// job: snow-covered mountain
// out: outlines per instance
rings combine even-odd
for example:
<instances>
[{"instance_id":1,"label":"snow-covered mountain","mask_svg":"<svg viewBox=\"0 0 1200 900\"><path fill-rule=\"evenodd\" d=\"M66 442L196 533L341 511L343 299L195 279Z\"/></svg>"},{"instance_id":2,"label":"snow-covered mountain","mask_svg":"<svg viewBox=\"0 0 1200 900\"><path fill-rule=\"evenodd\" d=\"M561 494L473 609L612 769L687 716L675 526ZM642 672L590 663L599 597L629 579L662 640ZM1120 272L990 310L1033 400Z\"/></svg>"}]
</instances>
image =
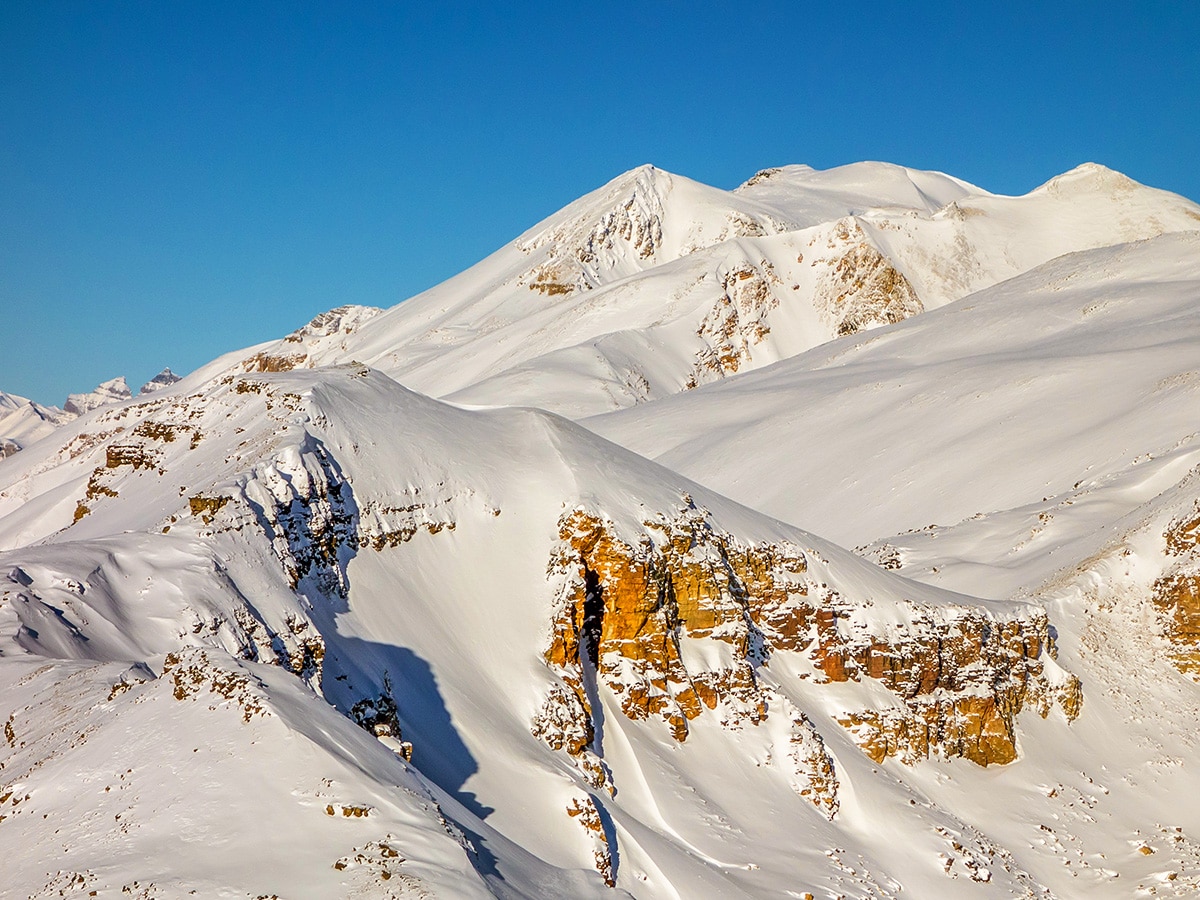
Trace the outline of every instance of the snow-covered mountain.
<instances>
[{"instance_id":1,"label":"snow-covered mountain","mask_svg":"<svg viewBox=\"0 0 1200 900\"><path fill-rule=\"evenodd\" d=\"M644 403L795 355L840 336L895 322L1005 280L1065 253L1200 228L1200 207L1179 196L1145 187L1100 166L1084 165L1021 197L999 197L947 176L876 163L862 163L822 172L799 166L763 171L731 193L648 167L633 170L547 219L473 268L379 316L374 309L336 310L337 326L323 319L252 355L246 366L262 371L360 360L425 393L472 405L533 405L577 417Z\"/></svg>"},{"instance_id":2,"label":"snow-covered mountain","mask_svg":"<svg viewBox=\"0 0 1200 900\"><path fill-rule=\"evenodd\" d=\"M53 432L58 425L73 417L57 407L44 407L26 398L0 391L0 459L13 455L29 444Z\"/></svg>"},{"instance_id":3,"label":"snow-covered mountain","mask_svg":"<svg viewBox=\"0 0 1200 900\"><path fill-rule=\"evenodd\" d=\"M1079 168L1018 199L991 195L948 176L871 163L820 172L799 165L764 171L729 193L643 166L576 202L460 276L394 308L339 307L276 342L231 352L188 376L80 413L0 465L0 846L11 896L846 898L1194 896L1200 889L1200 776L1186 765L1200 732L1200 474L1195 421L1200 315L1200 207L1092 165Z\"/></svg>"}]
</instances>

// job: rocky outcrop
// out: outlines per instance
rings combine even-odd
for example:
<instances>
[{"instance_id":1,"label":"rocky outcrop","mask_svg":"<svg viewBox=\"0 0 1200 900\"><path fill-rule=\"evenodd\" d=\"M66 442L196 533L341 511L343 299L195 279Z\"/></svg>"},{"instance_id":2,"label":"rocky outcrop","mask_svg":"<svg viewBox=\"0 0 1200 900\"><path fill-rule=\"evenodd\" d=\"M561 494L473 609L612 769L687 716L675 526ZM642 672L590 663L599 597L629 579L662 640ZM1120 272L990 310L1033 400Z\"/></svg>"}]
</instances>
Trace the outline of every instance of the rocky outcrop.
<instances>
[{"instance_id":1,"label":"rocky outcrop","mask_svg":"<svg viewBox=\"0 0 1200 900\"><path fill-rule=\"evenodd\" d=\"M406 859L398 848L403 846L403 841L388 833L381 839L371 841L360 847L355 847L350 853L339 858L332 864L333 869L343 874L350 887L349 897L376 897L382 900L398 900L405 897L419 898L432 896L423 882L414 874L405 870ZM342 807L341 812L342 817L357 817L354 812L362 807Z\"/></svg>"},{"instance_id":2,"label":"rocky outcrop","mask_svg":"<svg viewBox=\"0 0 1200 900\"><path fill-rule=\"evenodd\" d=\"M902 633L882 640L856 620L856 610L838 597L827 608L817 611L817 642L813 657L830 682L870 678L879 680L903 702L890 708L852 711L839 720L870 756L880 761L893 755L909 763L933 755L964 757L982 765L1009 763L1017 758L1016 715L1026 706L1033 706L1043 717L1057 705L1070 720L1077 716L1083 699L1079 680L1057 668L1049 623L1041 610L1002 621L970 608L913 610L915 614Z\"/></svg>"},{"instance_id":3,"label":"rocky outcrop","mask_svg":"<svg viewBox=\"0 0 1200 900\"><path fill-rule=\"evenodd\" d=\"M362 548L381 550L404 543L421 531L433 534L456 528L447 508L451 498L445 485L440 483L424 489L413 485L392 504L369 500L361 505L333 457L318 440L310 438L302 455L281 457L255 470L254 476L234 498L238 501L223 511L230 518L229 527L240 527L253 521L267 536L292 587L300 589L303 579L311 579L305 590L345 598L347 587L344 564Z\"/></svg>"},{"instance_id":4,"label":"rocky outcrop","mask_svg":"<svg viewBox=\"0 0 1200 900\"><path fill-rule=\"evenodd\" d=\"M172 694L177 701L206 702L212 710L219 705L231 706L249 723L254 717L273 715L268 707L264 685L240 666L231 666L227 660L219 660L203 648L187 648L166 655L161 677L167 679L172 686Z\"/></svg>"},{"instance_id":5,"label":"rocky outcrop","mask_svg":"<svg viewBox=\"0 0 1200 900\"><path fill-rule=\"evenodd\" d=\"M908 280L869 241L857 222L840 221L830 239L830 247L849 245L837 257L827 263L828 269L821 277L814 298L814 304L838 336L853 334L870 327L895 323L922 312L924 308Z\"/></svg>"},{"instance_id":6,"label":"rocky outcrop","mask_svg":"<svg viewBox=\"0 0 1200 900\"><path fill-rule=\"evenodd\" d=\"M1179 670L1200 680L1200 503L1191 513L1173 520L1164 531L1164 550L1169 564L1152 586L1152 597L1163 621L1163 629L1170 646L1169 656Z\"/></svg>"},{"instance_id":7,"label":"rocky outcrop","mask_svg":"<svg viewBox=\"0 0 1200 900\"><path fill-rule=\"evenodd\" d=\"M594 865L608 887L615 887L616 883L612 850L602 817L594 798L588 795L574 798L566 810L567 814L580 825L592 846Z\"/></svg>"},{"instance_id":8,"label":"rocky outcrop","mask_svg":"<svg viewBox=\"0 0 1200 900\"><path fill-rule=\"evenodd\" d=\"M318 357L322 351L341 348L343 339L357 331L360 326L381 313L381 308L347 305L319 314L304 326L288 335L268 350L261 351L243 362L240 368L246 372L281 372L299 368L310 368L321 363Z\"/></svg>"},{"instance_id":9,"label":"rocky outcrop","mask_svg":"<svg viewBox=\"0 0 1200 900\"><path fill-rule=\"evenodd\" d=\"M326 648L323 637L310 621L294 613L287 614L280 628L274 628L249 604L234 609L233 618L236 627L231 629L241 644L237 652L238 657L254 661L271 663L286 669L306 683L316 692L320 692ZM199 622L193 629L194 634L219 632L224 622L217 620L209 623Z\"/></svg>"},{"instance_id":10,"label":"rocky outcrop","mask_svg":"<svg viewBox=\"0 0 1200 900\"><path fill-rule=\"evenodd\" d=\"M756 265L746 262L732 268L721 276L722 294L702 322L697 332L706 345L699 351L686 387L690 389L735 373L752 359L751 348L765 339L769 333L768 313L780 304L773 290L781 281L770 262L764 259Z\"/></svg>"},{"instance_id":11,"label":"rocky outcrop","mask_svg":"<svg viewBox=\"0 0 1200 900\"><path fill-rule=\"evenodd\" d=\"M1011 762L1017 755L1016 715L1027 705L1046 715L1055 704L1073 719L1081 701L1080 682L1053 663L1053 645L1045 612L1031 609L1002 620L976 608L902 603L892 622L868 616L869 598L849 600L811 574L806 552L787 542L747 545L717 528L706 513L688 503L675 517L647 520L636 542L623 541L605 519L578 509L560 520L560 543L549 573L563 582L544 659L561 680L550 692L534 723L534 730L550 747L568 751L595 785L606 778L592 723L595 690L610 690L630 719L661 719L677 742L687 740L691 720L712 711L731 728L757 724L771 714L792 717L790 756L795 790L831 816L836 810L837 779L819 732L799 709L761 682L760 673L774 651L803 652L810 658L818 679L829 683L875 679L894 695L892 706L849 711L840 719L868 754L880 760L893 755L908 763L932 755L965 757L981 765Z\"/></svg>"},{"instance_id":12,"label":"rocky outcrop","mask_svg":"<svg viewBox=\"0 0 1200 900\"><path fill-rule=\"evenodd\" d=\"M606 274L623 258L645 261L653 259L662 245L664 215L663 195L670 190L669 176L650 167L643 167L613 186L608 205L600 210L593 209L552 228L540 232L516 245L524 252L531 254L539 250L546 251L546 259L521 280L533 290L551 295L597 287L606 280Z\"/></svg>"},{"instance_id":13,"label":"rocky outcrop","mask_svg":"<svg viewBox=\"0 0 1200 900\"><path fill-rule=\"evenodd\" d=\"M393 697L390 680L385 673L383 692L376 697L360 700L351 707L349 715L360 727L377 737L391 739L398 755L406 761L411 762L413 757L413 744L402 740L402 735L397 704Z\"/></svg>"},{"instance_id":14,"label":"rocky outcrop","mask_svg":"<svg viewBox=\"0 0 1200 900\"><path fill-rule=\"evenodd\" d=\"M734 192L741 192L748 188L766 181L780 174L783 170L779 167L770 167L758 171L738 187Z\"/></svg>"},{"instance_id":15,"label":"rocky outcrop","mask_svg":"<svg viewBox=\"0 0 1200 900\"><path fill-rule=\"evenodd\" d=\"M597 759L590 692L598 685L613 692L627 717L662 720L677 741L687 740L690 722L705 712L719 710L722 720L735 727L761 722L767 715L774 696L759 685L755 672L768 653L764 628L773 638L784 617L777 612L804 602L808 587L803 577L807 563L798 548L770 545L746 546L713 527L706 514L689 504L676 518L649 520L637 547L621 540L605 520L578 509L560 521L560 548L551 562L550 573L563 581L545 660L563 681L551 692L533 728L551 747L569 751L592 783L604 783L604 768ZM810 771L798 773L797 788L828 813L836 808L836 780L819 735L798 710L794 710L795 764ZM721 662L702 664L687 653L690 642L720 642L726 649L703 657Z\"/></svg>"}]
</instances>

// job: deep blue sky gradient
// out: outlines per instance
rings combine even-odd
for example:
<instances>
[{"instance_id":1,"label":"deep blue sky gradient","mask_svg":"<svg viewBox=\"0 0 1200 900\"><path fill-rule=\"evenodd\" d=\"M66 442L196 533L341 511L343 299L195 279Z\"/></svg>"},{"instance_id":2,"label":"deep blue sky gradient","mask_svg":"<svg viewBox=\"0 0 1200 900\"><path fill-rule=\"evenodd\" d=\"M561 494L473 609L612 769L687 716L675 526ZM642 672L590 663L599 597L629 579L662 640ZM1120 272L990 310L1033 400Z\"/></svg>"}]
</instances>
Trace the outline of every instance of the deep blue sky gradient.
<instances>
[{"instance_id":1,"label":"deep blue sky gradient","mask_svg":"<svg viewBox=\"0 0 1200 900\"><path fill-rule=\"evenodd\" d=\"M1146 183L1200 199L1200 3L789 3L491 4L68 2L8 0L0 5L0 388L50 404L121 373L136 387L166 364L183 373L228 350L281 336L323 310L348 302L389 306L469 266L572 199L643 161L728 189L765 166L801 162L823 168L869 158L946 171L996 192L1022 193L1084 160L1101 162Z\"/></svg>"}]
</instances>

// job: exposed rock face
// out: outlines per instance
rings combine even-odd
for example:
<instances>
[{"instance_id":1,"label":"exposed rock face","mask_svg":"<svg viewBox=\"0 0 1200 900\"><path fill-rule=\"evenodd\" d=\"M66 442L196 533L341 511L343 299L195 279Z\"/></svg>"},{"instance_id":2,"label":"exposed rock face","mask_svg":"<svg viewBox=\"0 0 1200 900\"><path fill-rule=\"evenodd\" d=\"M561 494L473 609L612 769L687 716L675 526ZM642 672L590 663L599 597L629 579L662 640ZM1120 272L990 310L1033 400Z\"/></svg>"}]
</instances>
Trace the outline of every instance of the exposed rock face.
<instances>
[{"instance_id":1,"label":"exposed rock face","mask_svg":"<svg viewBox=\"0 0 1200 900\"><path fill-rule=\"evenodd\" d=\"M520 249L530 254L545 248L548 254L547 260L533 269L524 281L530 288L551 295L596 287L604 281L604 272L613 268L622 258L629 257L642 261L651 260L661 247L663 239L664 195L671 190L670 176L647 166L635 172L627 182L615 185L611 197L611 204L601 212L589 211L558 226L545 230L518 244Z\"/></svg>"},{"instance_id":2,"label":"exposed rock face","mask_svg":"<svg viewBox=\"0 0 1200 900\"><path fill-rule=\"evenodd\" d=\"M687 383L689 389L735 373L751 360L751 347L763 341L770 332L767 316L780 303L773 289L782 283L770 262L764 259L757 266L745 262L722 275L723 293L704 319L697 333L707 344L697 355L697 360Z\"/></svg>"},{"instance_id":3,"label":"exposed rock face","mask_svg":"<svg viewBox=\"0 0 1200 900\"><path fill-rule=\"evenodd\" d=\"M592 725L593 690L610 689L629 718L663 720L677 741L686 741L690 722L709 710L719 710L723 722L734 727L758 723L772 713L793 717L791 758L797 791L831 816L836 810L836 775L819 733L798 710L759 680L773 650L806 652L825 681L879 680L896 696L894 706L848 713L842 720L868 754L880 760L893 755L909 763L933 754L965 757L981 765L1011 762L1017 755L1015 717L1029 703L1045 716L1055 702L1073 719L1082 697L1078 680L1053 664L1049 625L1044 612L1034 611L1000 621L980 610L963 607L924 607L913 602L896 623L870 622L862 613L863 602L853 603L822 585L809 572L805 551L787 543L746 545L715 527L706 513L688 504L674 519L647 520L636 547L620 539L603 519L578 509L560 521L561 544L549 570L564 581L545 660L562 679L535 720L534 731L552 747L569 751L594 783L605 780ZM726 645L715 653L694 651L701 641Z\"/></svg>"},{"instance_id":4,"label":"exposed rock face","mask_svg":"<svg viewBox=\"0 0 1200 900\"><path fill-rule=\"evenodd\" d=\"M1152 597L1164 620L1164 629L1171 646L1170 657L1178 669L1200 680L1200 509L1194 509L1192 514L1171 522L1164 533L1165 551L1170 563L1153 585Z\"/></svg>"},{"instance_id":5,"label":"exposed rock face","mask_svg":"<svg viewBox=\"0 0 1200 900\"><path fill-rule=\"evenodd\" d=\"M853 334L870 327L898 322L923 311L924 307L907 279L870 243L857 223L850 225L844 221L839 223L832 239L849 245L848 250L833 262L821 281L813 301L839 336Z\"/></svg>"},{"instance_id":6,"label":"exposed rock face","mask_svg":"<svg viewBox=\"0 0 1200 900\"><path fill-rule=\"evenodd\" d=\"M908 280L871 244L857 222L846 220L836 223L823 245L812 252L809 262L819 272L811 301L834 335L845 336L867 328L897 322L923 311L923 306ZM789 294L781 292L782 280L771 263L764 258L757 263L743 262L721 275L722 293L696 332L705 341L686 383L688 389L731 375L753 363L753 348L764 341L771 332L770 315ZM751 234L765 232L761 224L747 219L746 227L755 226Z\"/></svg>"},{"instance_id":7,"label":"exposed rock face","mask_svg":"<svg viewBox=\"0 0 1200 900\"><path fill-rule=\"evenodd\" d=\"M736 189L735 192L741 191L779 175L783 170L779 167L770 167L757 172Z\"/></svg>"},{"instance_id":8,"label":"exposed rock face","mask_svg":"<svg viewBox=\"0 0 1200 900\"><path fill-rule=\"evenodd\" d=\"M528 287L532 290L540 292L548 296L565 295L573 293L578 287L587 287L586 282L580 285L569 268L550 263L546 263L535 267L530 273Z\"/></svg>"},{"instance_id":9,"label":"exposed rock face","mask_svg":"<svg viewBox=\"0 0 1200 900\"><path fill-rule=\"evenodd\" d=\"M233 507L226 511L233 527L252 521L269 537L277 557L294 588L308 577L315 591L344 599L347 587L344 567L350 556L364 548L379 550L409 541L419 530L433 534L456 527L445 506L450 502L443 485L410 488L407 496L399 495L394 499L408 503L384 504L369 500L361 504L333 458L321 443L312 438L300 458L288 456L258 468Z\"/></svg>"},{"instance_id":10,"label":"exposed rock face","mask_svg":"<svg viewBox=\"0 0 1200 900\"><path fill-rule=\"evenodd\" d=\"M646 530L636 548L620 540L603 520L578 509L560 522L561 549L551 563L551 572L564 580L546 660L564 681L550 695L533 728L550 746L571 752L593 784L604 784L604 769L595 756L590 686L603 685L619 698L623 712L632 719L660 718L679 742L687 739L690 720L719 707L724 721L735 727L762 722L771 707L785 711L783 699L760 686L754 672L768 654L763 628L773 638L786 637L790 625L782 611L804 603L806 562L798 548L766 545L749 547L714 529L704 512L688 506L672 521L664 517L644 523ZM836 779L822 740L804 715L787 704L794 725L788 755L797 790L830 816L836 809ZM714 655L722 663L705 665L692 660L687 646L694 641L715 641L728 646Z\"/></svg>"},{"instance_id":11,"label":"exposed rock face","mask_svg":"<svg viewBox=\"0 0 1200 900\"><path fill-rule=\"evenodd\" d=\"M64 406L64 411L74 416L80 416L96 408L130 399L133 395L123 376L105 382L101 384L91 392L78 394L70 394Z\"/></svg>"},{"instance_id":12,"label":"exposed rock face","mask_svg":"<svg viewBox=\"0 0 1200 900\"><path fill-rule=\"evenodd\" d=\"M241 367L245 372L280 372L320 364L313 356L323 350L338 347L346 336L354 333L363 324L381 313L381 308L347 305L319 314L304 326L288 335L270 349L258 353L246 360Z\"/></svg>"},{"instance_id":13,"label":"exposed rock face","mask_svg":"<svg viewBox=\"0 0 1200 900\"><path fill-rule=\"evenodd\" d=\"M840 720L854 735L865 751L878 761L894 755L909 763L936 754L965 757L983 766L1012 762L1017 756L1016 716L1025 705L1033 705L1044 718L1056 703L1070 720L1077 716L1082 700L1080 681L1053 664L1054 649L1047 618L1042 611L999 622L977 610L918 611L902 635L886 640L873 636L868 629L853 626L854 610L838 599L817 613L818 642L813 656L829 681L859 680L864 675L881 681L904 703L893 708L852 712Z\"/></svg>"},{"instance_id":14,"label":"exposed rock face","mask_svg":"<svg viewBox=\"0 0 1200 900\"><path fill-rule=\"evenodd\" d=\"M172 682L174 698L179 701L199 701L209 703L211 709L223 701L237 709L246 723L255 717L273 715L267 707L265 689L261 683L242 668L219 662L203 648L190 648L167 654L164 661L162 676Z\"/></svg>"},{"instance_id":15,"label":"exposed rock face","mask_svg":"<svg viewBox=\"0 0 1200 900\"><path fill-rule=\"evenodd\" d=\"M603 821L594 798L588 795L574 798L566 813L582 827L593 846L594 865L608 887L616 887L616 881L610 844Z\"/></svg>"},{"instance_id":16,"label":"exposed rock face","mask_svg":"<svg viewBox=\"0 0 1200 900\"><path fill-rule=\"evenodd\" d=\"M765 659L762 636L750 617L749 602L754 602L746 583L786 592L785 580L793 580L798 596L806 592L799 579L806 567L802 555L763 559L713 529L702 512L690 508L676 521L648 521L642 543L637 549L621 541L603 521L578 510L559 523L563 547L551 566L568 579L546 661L567 673L590 665L621 699L623 711L632 718L660 717L669 725L676 740L686 740L689 720L722 701L731 703L741 716L754 721L766 714L765 701L758 694L753 667ZM728 666L689 672L680 648L686 638L719 640L730 645Z\"/></svg>"}]
</instances>

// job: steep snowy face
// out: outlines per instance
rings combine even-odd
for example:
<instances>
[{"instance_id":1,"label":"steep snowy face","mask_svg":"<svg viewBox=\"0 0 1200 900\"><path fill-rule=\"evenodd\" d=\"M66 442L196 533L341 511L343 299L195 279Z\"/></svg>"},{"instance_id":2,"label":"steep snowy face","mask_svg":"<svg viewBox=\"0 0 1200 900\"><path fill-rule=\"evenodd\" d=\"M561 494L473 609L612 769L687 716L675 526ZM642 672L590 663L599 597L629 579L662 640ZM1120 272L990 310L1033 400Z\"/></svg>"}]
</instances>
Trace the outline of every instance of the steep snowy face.
<instances>
[{"instance_id":1,"label":"steep snowy face","mask_svg":"<svg viewBox=\"0 0 1200 900\"><path fill-rule=\"evenodd\" d=\"M55 407L44 407L25 398L0 391L0 460L13 455L25 447L54 431L57 426L74 417Z\"/></svg>"},{"instance_id":2,"label":"steep snowy face","mask_svg":"<svg viewBox=\"0 0 1200 900\"><path fill-rule=\"evenodd\" d=\"M743 202L721 191L645 165L625 174L516 240L516 247L538 263L528 277L529 289L552 296L598 287L734 237L750 237L790 230L795 224L773 211Z\"/></svg>"},{"instance_id":3,"label":"steep snowy face","mask_svg":"<svg viewBox=\"0 0 1200 900\"><path fill-rule=\"evenodd\" d=\"M0 414L9 413L23 406L27 405L31 402L26 398L0 391Z\"/></svg>"},{"instance_id":4,"label":"steep snowy face","mask_svg":"<svg viewBox=\"0 0 1200 900\"><path fill-rule=\"evenodd\" d=\"M779 839L756 812L768 801L793 833L836 834L873 761L966 758L981 765L1012 763L1029 710L1051 717L1065 741L1080 707L1080 683L1057 666L1046 612L1034 606L996 607L906 582L810 535L762 517L561 420L533 411L466 412L429 400L362 366L225 376L198 388L98 412L63 431L58 449L34 448L0 472L0 536L11 549L1 557L0 626L23 656L74 661L100 680L115 674L92 664L145 662L107 704L188 702L189 728L201 729L205 703L234 734L222 740L273 742L288 732L255 731L261 710L277 710L275 670L315 691L414 765L439 810L472 836L466 856L493 887L498 874L522 895L588 895L611 883L653 898L722 873L736 896L768 893L797 877L794 855L763 853L760 842ZM698 807L718 802L732 826L727 849L755 862L731 874L693 848L710 840L680 806L665 830L660 811L678 805L667 764L696 792ZM311 801L368 821L355 837L364 856L419 839L389 813L370 823L377 802L354 803L343 774ZM953 810L933 804L914 819L932 847L960 825ZM713 752L730 761L754 803L728 797L727 770L709 764ZM818 885L835 876L827 863L806 862L807 881ZM328 766L329 737L316 743L317 771ZM71 833L110 842L114 835L98 827ZM871 839L858 847L865 859L887 850ZM881 803L909 777L901 772L882 789ZM306 836L324 856L332 851L318 830ZM1026 877L1016 866L997 882L1014 886ZM30 775L21 787L36 798L44 783ZM451 844L435 852L456 872ZM271 816L293 808L274 798ZM412 802L389 794L393 810ZM269 790L287 793L283 775ZM29 728L26 709L13 722Z\"/></svg>"}]
</instances>

